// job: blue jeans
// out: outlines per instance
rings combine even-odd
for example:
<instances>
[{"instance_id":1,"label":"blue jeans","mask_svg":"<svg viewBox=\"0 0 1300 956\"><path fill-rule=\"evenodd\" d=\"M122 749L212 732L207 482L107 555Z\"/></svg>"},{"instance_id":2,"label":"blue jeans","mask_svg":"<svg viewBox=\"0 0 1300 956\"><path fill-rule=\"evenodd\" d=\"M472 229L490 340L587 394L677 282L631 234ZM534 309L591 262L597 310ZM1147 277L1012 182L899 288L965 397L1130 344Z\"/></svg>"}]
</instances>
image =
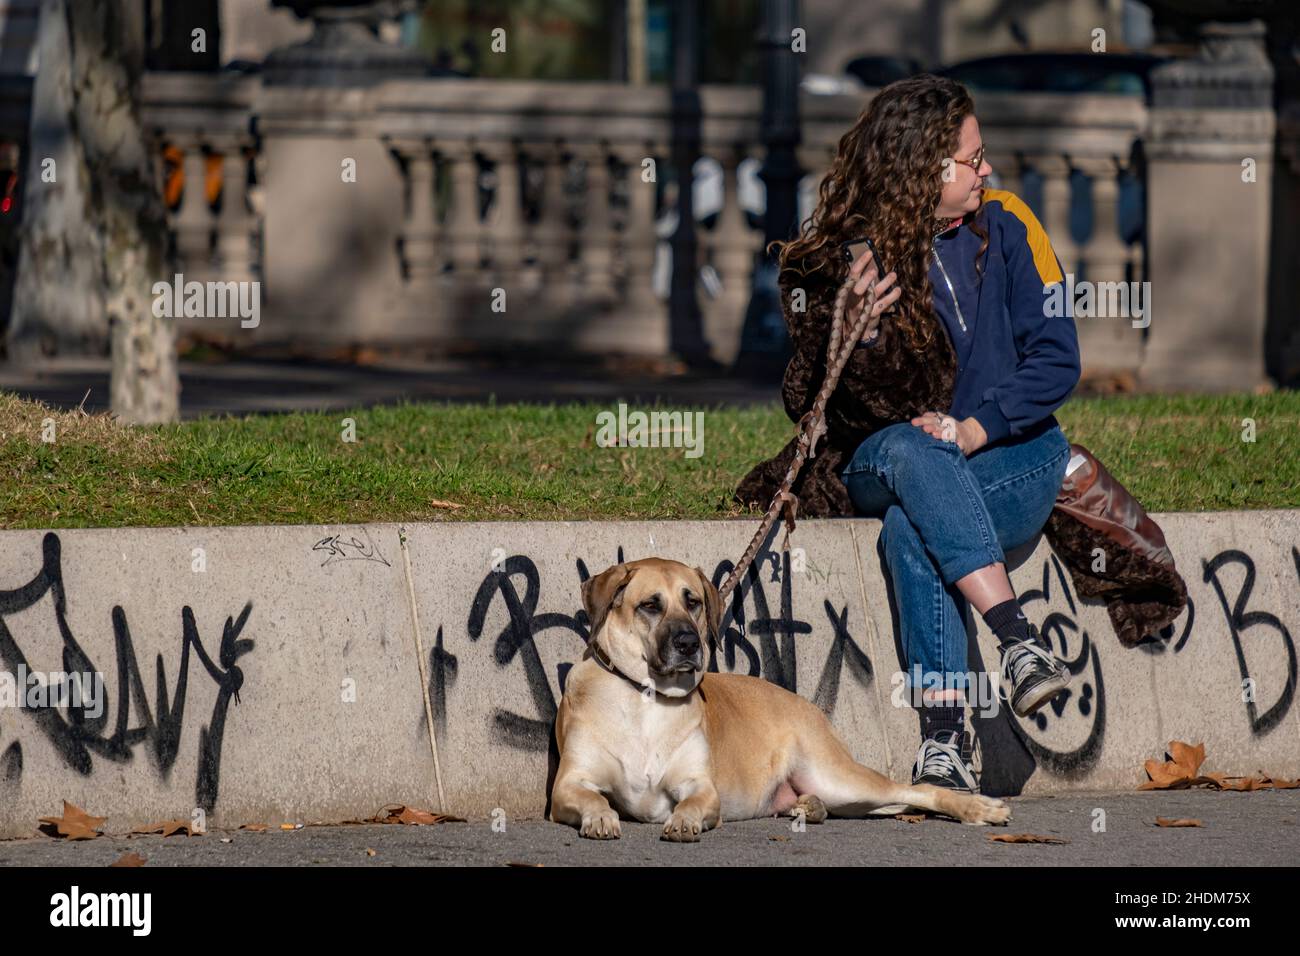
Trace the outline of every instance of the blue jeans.
<instances>
[{"instance_id":1,"label":"blue jeans","mask_svg":"<svg viewBox=\"0 0 1300 956\"><path fill-rule=\"evenodd\" d=\"M939 674L945 687L968 688L966 601L953 584L970 572L1005 560L1004 552L1030 542L1043 528L1055 502L1069 456L1069 442L1052 418L1023 433L984 448L967 458L955 443L936 438L908 422L896 423L874 433L862 443L840 475L858 512L882 519L881 542L897 601L902 642L907 658L907 687L914 687L916 673L924 674L927 685Z\"/></svg>"}]
</instances>

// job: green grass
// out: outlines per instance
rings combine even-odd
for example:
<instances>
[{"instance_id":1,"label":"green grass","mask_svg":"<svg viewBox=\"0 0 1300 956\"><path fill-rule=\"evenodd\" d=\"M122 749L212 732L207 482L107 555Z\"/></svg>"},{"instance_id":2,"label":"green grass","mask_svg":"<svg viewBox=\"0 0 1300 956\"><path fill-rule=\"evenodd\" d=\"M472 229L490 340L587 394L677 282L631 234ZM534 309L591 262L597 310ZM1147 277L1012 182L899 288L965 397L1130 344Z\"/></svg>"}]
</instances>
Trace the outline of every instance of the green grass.
<instances>
[{"instance_id":1,"label":"green grass","mask_svg":"<svg viewBox=\"0 0 1300 956\"><path fill-rule=\"evenodd\" d=\"M674 519L736 517L746 512L729 501L732 488L753 463L778 451L795 428L776 405L750 409L704 409L703 454L691 460L680 448L605 448L596 445L596 415L608 405L403 405L334 413L215 418L159 428L127 428L102 415L59 412L0 393L0 527L12 528L257 524L440 520ZM1069 439L1087 445L1150 511L1300 508L1300 392L1261 395L1096 398L1071 401L1057 413ZM356 442L342 442L343 418L355 418ZM1242 441L1244 417L1255 419L1255 442ZM54 419L55 442L42 442L42 421Z\"/></svg>"}]
</instances>

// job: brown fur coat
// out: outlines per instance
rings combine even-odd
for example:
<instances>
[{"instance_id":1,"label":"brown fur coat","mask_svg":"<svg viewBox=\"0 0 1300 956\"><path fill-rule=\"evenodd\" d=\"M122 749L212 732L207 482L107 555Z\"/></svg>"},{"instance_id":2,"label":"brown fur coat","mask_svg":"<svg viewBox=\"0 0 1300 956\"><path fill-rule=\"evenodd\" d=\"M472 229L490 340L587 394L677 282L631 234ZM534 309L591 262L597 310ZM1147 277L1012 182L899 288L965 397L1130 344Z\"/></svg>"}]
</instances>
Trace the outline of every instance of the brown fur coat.
<instances>
[{"instance_id":1,"label":"brown fur coat","mask_svg":"<svg viewBox=\"0 0 1300 956\"><path fill-rule=\"evenodd\" d=\"M1120 642L1129 647L1170 624L1186 604L1186 589L1156 525L1112 478L1100 469L1110 495L1104 499L1096 493L1082 506L1067 479L1045 528L1048 541L1070 570L1076 591L1082 597L1103 599ZM919 357L898 346L898 333L888 321L882 322L877 346L855 350L826 409L827 434L793 485L800 517L853 516L855 511L839 473L864 439L882 427L910 419L929 409L949 409L956 375L956 356L939 319L931 314L930 347ZM826 374L825 353L836 292L847 273L847 265L830 281L784 268L780 277L781 295L794 353L783 377L782 396L787 415L796 423L812 406ZM742 479L735 492L736 501L766 508L784 479L794 455L797 435L775 457L759 463ZM1104 549L1106 572L1093 572L1093 549ZM807 297L800 312L791 308L799 304L797 289ZM1092 507L1093 515L1084 515L1083 507Z\"/></svg>"}]
</instances>

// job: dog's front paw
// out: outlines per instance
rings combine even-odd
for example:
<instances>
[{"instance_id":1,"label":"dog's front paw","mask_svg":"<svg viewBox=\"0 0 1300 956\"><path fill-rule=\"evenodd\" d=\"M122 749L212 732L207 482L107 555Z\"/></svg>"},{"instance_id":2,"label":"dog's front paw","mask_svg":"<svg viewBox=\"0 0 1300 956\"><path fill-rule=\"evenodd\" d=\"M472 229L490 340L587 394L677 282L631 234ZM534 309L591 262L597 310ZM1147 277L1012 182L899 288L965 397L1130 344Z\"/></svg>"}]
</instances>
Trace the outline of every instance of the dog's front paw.
<instances>
[{"instance_id":1,"label":"dog's front paw","mask_svg":"<svg viewBox=\"0 0 1300 956\"><path fill-rule=\"evenodd\" d=\"M593 839L615 839L620 837L620 825L617 813L612 809L605 809L592 814L584 815L580 829L580 836Z\"/></svg>"},{"instance_id":2,"label":"dog's front paw","mask_svg":"<svg viewBox=\"0 0 1300 956\"><path fill-rule=\"evenodd\" d=\"M674 812L664 827L661 839L676 842L698 842L703 828L703 821L697 816Z\"/></svg>"},{"instance_id":3,"label":"dog's front paw","mask_svg":"<svg viewBox=\"0 0 1300 956\"><path fill-rule=\"evenodd\" d=\"M1010 807L1005 801L981 795L972 795L972 804L968 804L967 810L962 817L962 823L975 825L996 824L1004 824L1009 821L1011 814Z\"/></svg>"}]
</instances>

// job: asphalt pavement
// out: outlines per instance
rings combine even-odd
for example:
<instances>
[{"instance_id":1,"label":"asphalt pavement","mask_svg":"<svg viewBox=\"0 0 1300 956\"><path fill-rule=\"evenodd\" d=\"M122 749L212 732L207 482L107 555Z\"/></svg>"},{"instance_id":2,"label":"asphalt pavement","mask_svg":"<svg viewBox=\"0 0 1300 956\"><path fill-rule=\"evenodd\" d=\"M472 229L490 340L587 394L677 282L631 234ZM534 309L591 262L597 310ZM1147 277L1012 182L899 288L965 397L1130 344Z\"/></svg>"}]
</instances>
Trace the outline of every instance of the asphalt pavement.
<instances>
[{"instance_id":1,"label":"asphalt pavement","mask_svg":"<svg viewBox=\"0 0 1300 956\"><path fill-rule=\"evenodd\" d=\"M242 358L216 362L180 361L182 419L208 415L324 411L405 402L532 402L549 403L625 401L639 405L668 404L701 407L740 407L780 400L780 371L758 380L722 372L688 371L681 365L667 360L603 358L560 361L530 355L487 360L466 358L390 359L363 364L305 359ZM89 412L108 410L109 364L106 358L66 358L35 365L0 363L0 389L68 410L82 405Z\"/></svg>"},{"instance_id":2,"label":"asphalt pavement","mask_svg":"<svg viewBox=\"0 0 1300 956\"><path fill-rule=\"evenodd\" d=\"M832 820L797 831L786 818L723 823L695 844L675 844L660 840L661 826L623 821L621 839L603 842L580 838L575 829L543 820L504 820L504 828L486 819L426 826L378 825L307 825L298 830L281 831L276 820L266 832L211 830L203 836L111 836L74 842L44 836L0 842L0 866L106 866L129 851L145 858L147 866L575 866L983 866L1008 867L1111 866L1207 867L1294 866L1300 858L1300 790L1243 792L1199 790L1084 794L1011 798L1013 818L1007 827L967 826L935 816L914 823L892 818ZM1063 843L995 843L990 836L1025 833L1067 841ZM1200 820L1200 827L1160 827L1157 817Z\"/></svg>"}]
</instances>

